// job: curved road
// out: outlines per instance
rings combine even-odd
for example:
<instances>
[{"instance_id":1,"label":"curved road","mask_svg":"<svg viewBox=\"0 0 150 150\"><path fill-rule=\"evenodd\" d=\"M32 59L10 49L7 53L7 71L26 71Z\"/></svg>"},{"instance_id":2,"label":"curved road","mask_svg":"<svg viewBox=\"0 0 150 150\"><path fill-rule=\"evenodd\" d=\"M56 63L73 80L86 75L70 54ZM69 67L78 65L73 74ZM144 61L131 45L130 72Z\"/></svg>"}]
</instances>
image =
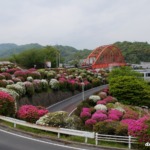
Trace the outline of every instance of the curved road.
<instances>
[{"instance_id":1,"label":"curved road","mask_svg":"<svg viewBox=\"0 0 150 150\"><path fill-rule=\"evenodd\" d=\"M17 134L15 130L15 133L11 131L6 131L6 128L5 130L0 128L0 150L105 150L107 149L92 147L87 146L65 143L61 143L52 141L48 139L40 138L31 137L31 136L19 133Z\"/></svg>"},{"instance_id":2,"label":"curved road","mask_svg":"<svg viewBox=\"0 0 150 150\"><path fill-rule=\"evenodd\" d=\"M82 92L76 95L66 99L62 101L50 106L47 108L50 112L59 111L61 110L66 111L70 113L73 109L75 109L77 105L81 102L83 98L82 99L83 94L82 96L83 93ZM90 89L86 91L84 91L84 95L85 99L87 98L94 93L99 91L102 90L102 89L107 87L109 85L104 85L100 86Z\"/></svg>"}]
</instances>

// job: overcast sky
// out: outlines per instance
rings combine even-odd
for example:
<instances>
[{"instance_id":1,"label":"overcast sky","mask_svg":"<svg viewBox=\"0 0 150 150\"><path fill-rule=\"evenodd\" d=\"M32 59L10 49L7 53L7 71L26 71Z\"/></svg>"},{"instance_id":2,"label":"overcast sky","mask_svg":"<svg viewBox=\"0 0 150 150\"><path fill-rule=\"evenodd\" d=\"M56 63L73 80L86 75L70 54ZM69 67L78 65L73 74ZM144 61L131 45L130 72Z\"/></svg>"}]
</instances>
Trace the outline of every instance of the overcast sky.
<instances>
[{"instance_id":1,"label":"overcast sky","mask_svg":"<svg viewBox=\"0 0 150 150\"><path fill-rule=\"evenodd\" d=\"M55 44L72 46L79 49L85 49L83 48L93 49L97 47L102 45L111 44L117 41L130 41L132 42L137 41L146 42L146 41L150 43L150 0L0 0L0 43L15 43L19 45L24 44L34 43L38 43L42 45L57 45Z\"/></svg>"}]
</instances>

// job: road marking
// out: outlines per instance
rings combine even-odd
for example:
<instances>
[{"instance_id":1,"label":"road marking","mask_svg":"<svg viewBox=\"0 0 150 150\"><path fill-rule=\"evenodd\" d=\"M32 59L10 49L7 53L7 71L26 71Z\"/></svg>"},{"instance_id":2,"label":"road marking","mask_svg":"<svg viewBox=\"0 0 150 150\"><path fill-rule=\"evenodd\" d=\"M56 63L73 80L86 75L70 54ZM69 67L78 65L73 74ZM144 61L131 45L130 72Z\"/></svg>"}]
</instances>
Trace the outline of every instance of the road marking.
<instances>
[{"instance_id":1,"label":"road marking","mask_svg":"<svg viewBox=\"0 0 150 150\"><path fill-rule=\"evenodd\" d=\"M59 144L52 143L40 140L28 137L20 135L10 132L0 129L0 131L11 135L19 137L30 140L35 141L41 143L52 145L60 147L63 147L77 150L89 150L87 149L83 149L69 146L67 146Z\"/></svg>"}]
</instances>

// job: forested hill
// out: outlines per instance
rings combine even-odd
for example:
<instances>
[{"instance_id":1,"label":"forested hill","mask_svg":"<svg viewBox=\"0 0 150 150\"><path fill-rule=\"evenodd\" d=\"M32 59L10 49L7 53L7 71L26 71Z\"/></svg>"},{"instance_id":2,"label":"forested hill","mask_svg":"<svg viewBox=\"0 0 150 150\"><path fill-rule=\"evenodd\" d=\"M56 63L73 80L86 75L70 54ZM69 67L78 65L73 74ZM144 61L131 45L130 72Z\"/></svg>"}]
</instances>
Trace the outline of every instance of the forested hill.
<instances>
[{"instance_id":1,"label":"forested hill","mask_svg":"<svg viewBox=\"0 0 150 150\"><path fill-rule=\"evenodd\" d=\"M61 55L61 57L63 57L65 62L72 61L72 60L76 62L72 62L75 63L77 62L75 61L79 62L80 59L84 59L90 54L92 50L87 49L79 50L73 47L69 46L55 45L54 47L58 49L60 51Z\"/></svg>"},{"instance_id":2,"label":"forested hill","mask_svg":"<svg viewBox=\"0 0 150 150\"><path fill-rule=\"evenodd\" d=\"M114 43L116 46L120 48L125 58L126 62L131 63L140 63L140 61L150 62L150 44L146 42L131 42L126 41L122 42L118 42ZM80 60L78 59L83 59L87 57L91 52L92 51L87 49L81 50L79 50L73 47L69 46L55 45L54 47L60 51L61 55L61 59L63 59L65 63L66 62L73 60L78 62ZM40 49L44 47L36 43L35 44L17 45L12 43L8 43L6 44L0 44L0 57L3 58L11 56L11 55L20 53L26 50L35 49ZM98 45L96 47L100 46L102 45Z\"/></svg>"},{"instance_id":3,"label":"forested hill","mask_svg":"<svg viewBox=\"0 0 150 150\"><path fill-rule=\"evenodd\" d=\"M118 42L114 43L116 46L120 48L125 58L126 62L131 63L140 63L140 61L149 62L150 62L150 44L146 42L129 42L125 41L123 42Z\"/></svg>"},{"instance_id":4,"label":"forested hill","mask_svg":"<svg viewBox=\"0 0 150 150\"><path fill-rule=\"evenodd\" d=\"M11 43L7 43L3 44L0 44L0 57L3 58L8 57L14 54L17 54L26 50L33 49L38 49L42 48L42 46L36 43L34 44L28 44L22 45L18 45Z\"/></svg>"}]
</instances>

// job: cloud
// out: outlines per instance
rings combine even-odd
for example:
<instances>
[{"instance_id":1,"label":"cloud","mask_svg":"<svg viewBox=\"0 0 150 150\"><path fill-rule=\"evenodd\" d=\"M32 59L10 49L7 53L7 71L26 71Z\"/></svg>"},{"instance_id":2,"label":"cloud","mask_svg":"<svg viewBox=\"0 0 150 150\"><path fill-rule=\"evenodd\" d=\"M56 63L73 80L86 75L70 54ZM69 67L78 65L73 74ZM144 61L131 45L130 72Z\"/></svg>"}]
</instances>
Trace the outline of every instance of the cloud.
<instances>
[{"instance_id":1,"label":"cloud","mask_svg":"<svg viewBox=\"0 0 150 150\"><path fill-rule=\"evenodd\" d=\"M38 43L44 45L52 45L57 44L68 45L73 46L80 49L86 48L93 49L98 46L113 43L113 42L126 40L127 41L146 41L150 42L149 39L150 33L149 29L150 23L150 8L149 10L150 0L126 0L122 1L118 0L76 0L34 0L28 0L24 1L16 0L6 0L4 1L0 0L0 22L1 26L0 31L0 43L7 42L13 42L17 44Z\"/></svg>"}]
</instances>

